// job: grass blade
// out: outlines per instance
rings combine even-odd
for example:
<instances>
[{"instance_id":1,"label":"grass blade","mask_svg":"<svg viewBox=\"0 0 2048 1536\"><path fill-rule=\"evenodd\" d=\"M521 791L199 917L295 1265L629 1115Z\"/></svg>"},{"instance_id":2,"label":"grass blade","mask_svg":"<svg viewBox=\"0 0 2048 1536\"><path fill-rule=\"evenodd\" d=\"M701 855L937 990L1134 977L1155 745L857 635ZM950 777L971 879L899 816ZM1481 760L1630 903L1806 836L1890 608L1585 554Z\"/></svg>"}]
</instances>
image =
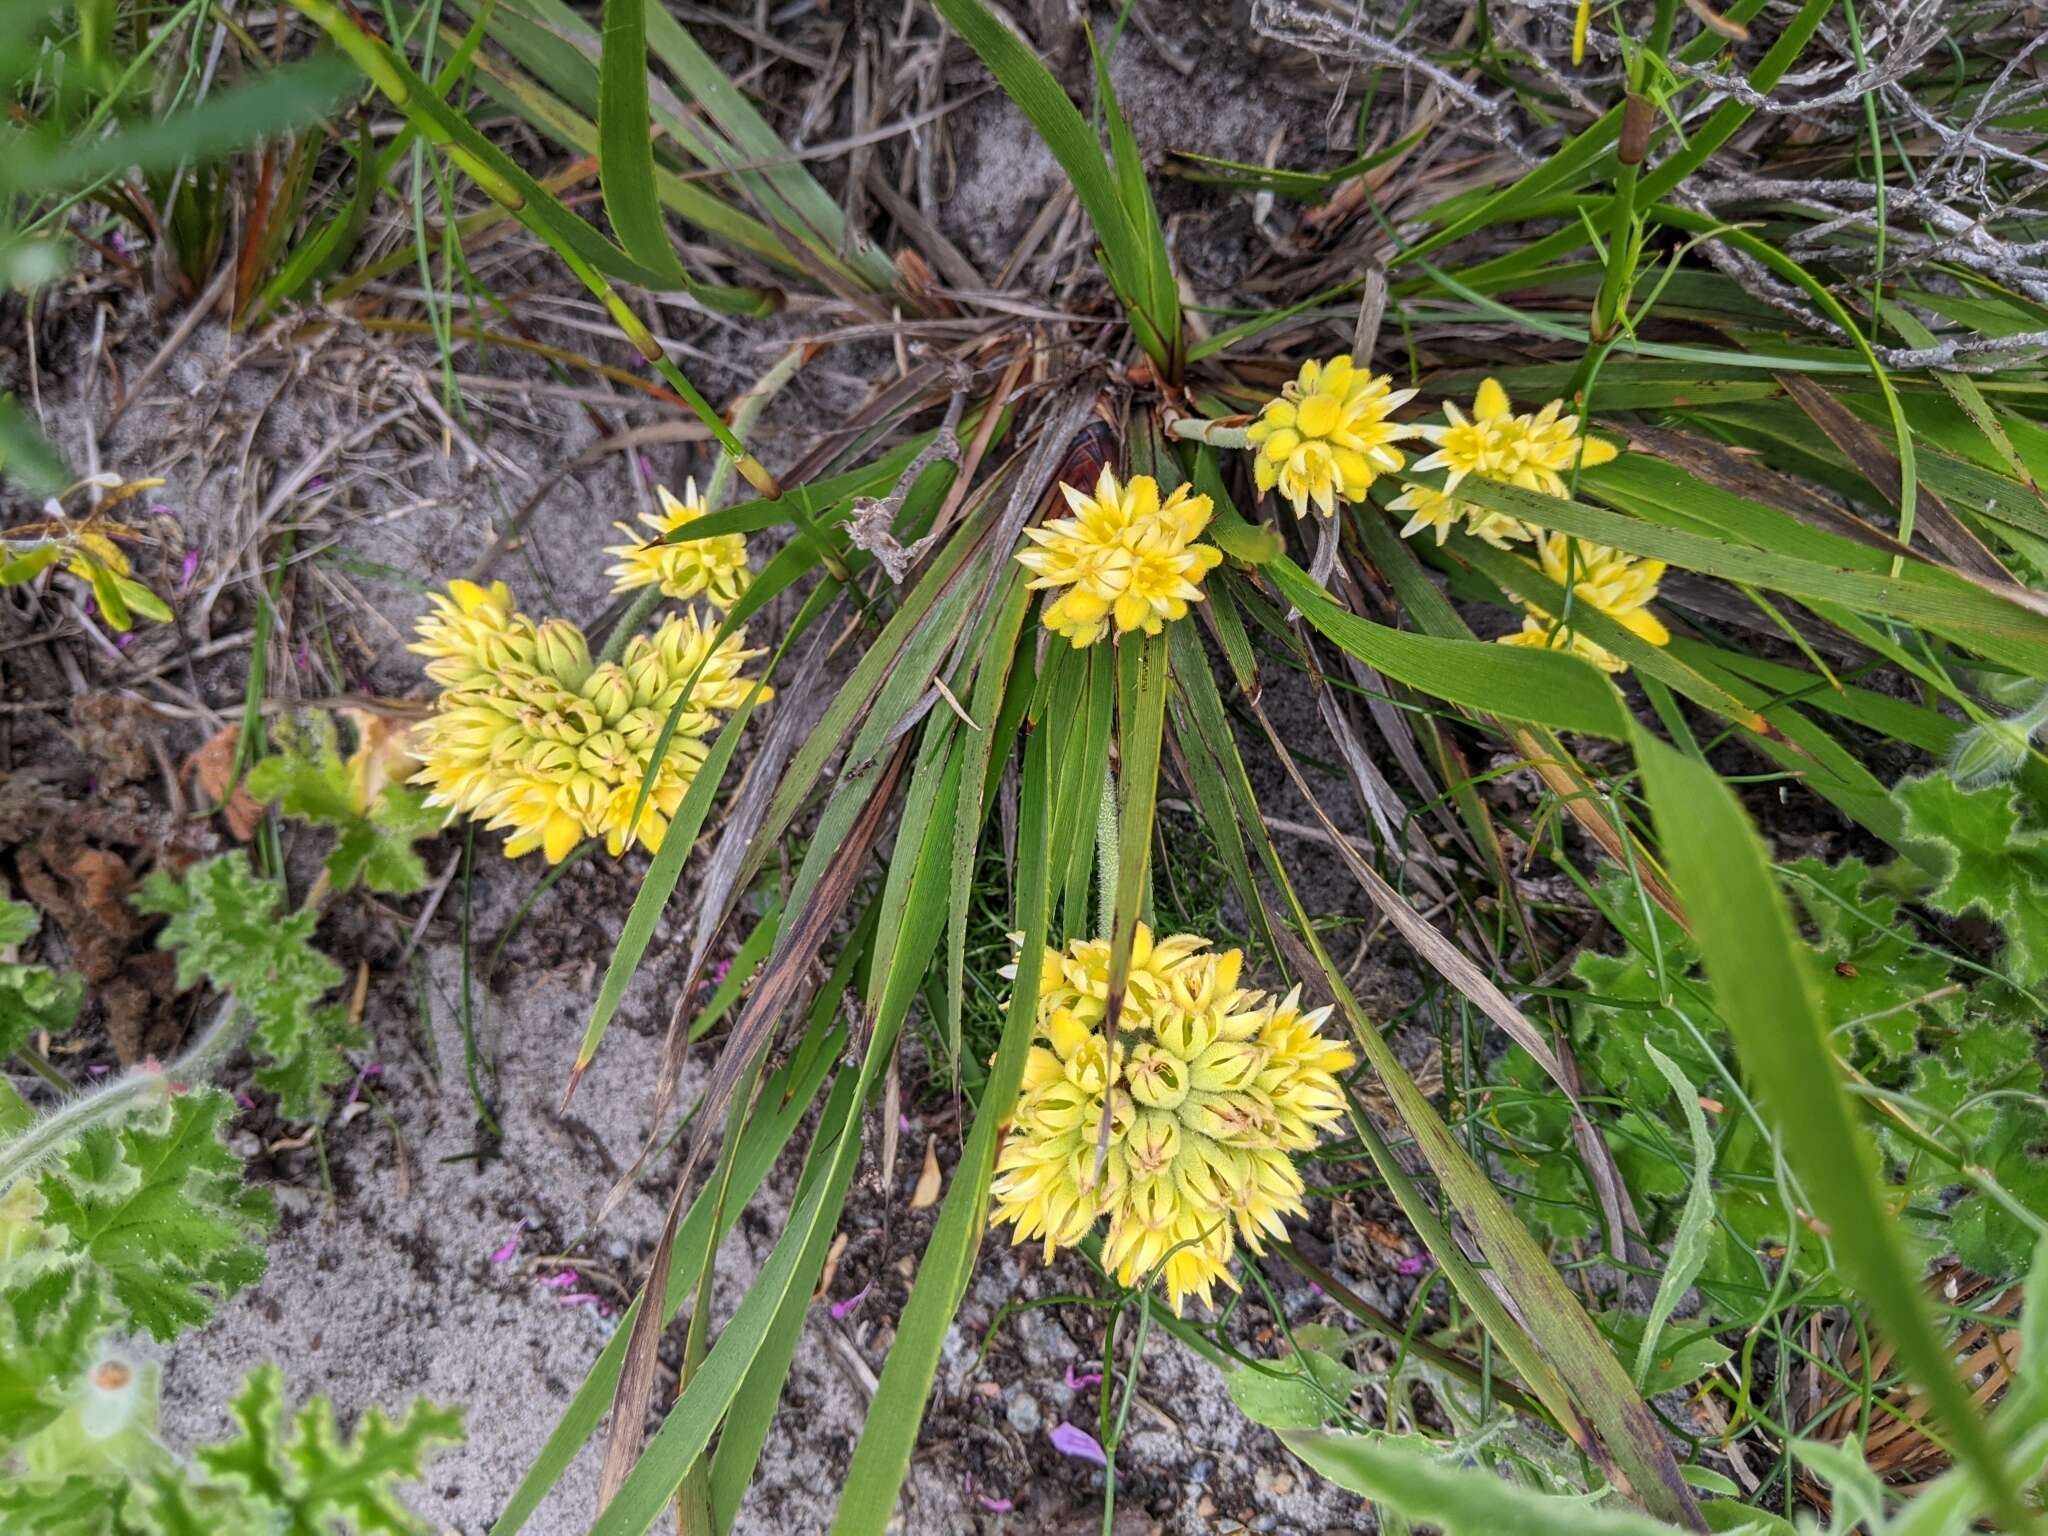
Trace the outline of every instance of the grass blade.
<instances>
[{"instance_id":1,"label":"grass blade","mask_svg":"<svg viewBox=\"0 0 2048 1536\"><path fill-rule=\"evenodd\" d=\"M1929 1399L1936 1419L1989 1493L2000 1518L2014 1531L2029 1528L1996 1450L1934 1327L1918 1276L1910 1270L1894 1236L1896 1219L1879 1194L1873 1149L1857 1131L1808 969L1761 843L1731 791L1708 766L1686 757L1638 727L1634 746L1671 874L1693 920L1718 1008L1813 1213L1824 1223L1835 1258Z\"/></svg>"},{"instance_id":2,"label":"grass blade","mask_svg":"<svg viewBox=\"0 0 2048 1536\"><path fill-rule=\"evenodd\" d=\"M1039 975L1048 935L1050 886L1049 849L1051 742L1058 728L1050 723L1030 736L1022 783L1015 901L1022 940L1003 1039L976 1117L902 1316L839 1499L832 1529L836 1536L880 1536L891 1520L916 1441L948 1325L964 1295L985 1230L998 1126L1015 1099L1034 1028Z\"/></svg>"},{"instance_id":3,"label":"grass blade","mask_svg":"<svg viewBox=\"0 0 2048 1536\"><path fill-rule=\"evenodd\" d=\"M817 1049L796 1056L770 1078L762 1101L768 1108L751 1119L744 1133L725 1209L718 1213L718 1229L712 1231L713 1202L708 1193L697 1198L676 1235L676 1278L662 1301L663 1324L676 1314L689 1290L684 1278L697 1270L709 1245L722 1240L803 1120L845 1042L844 1028L830 1024L832 1011L824 1012L827 1026L814 1031ZM648 1303L644 1290L634 1301L490 1531L490 1536L516 1536L598 1428L609 1404L638 1311ZM836 1087L823 1115L826 1124L843 1114L851 1088L850 1077ZM839 975L834 1000L846 985L847 976Z\"/></svg>"}]
</instances>

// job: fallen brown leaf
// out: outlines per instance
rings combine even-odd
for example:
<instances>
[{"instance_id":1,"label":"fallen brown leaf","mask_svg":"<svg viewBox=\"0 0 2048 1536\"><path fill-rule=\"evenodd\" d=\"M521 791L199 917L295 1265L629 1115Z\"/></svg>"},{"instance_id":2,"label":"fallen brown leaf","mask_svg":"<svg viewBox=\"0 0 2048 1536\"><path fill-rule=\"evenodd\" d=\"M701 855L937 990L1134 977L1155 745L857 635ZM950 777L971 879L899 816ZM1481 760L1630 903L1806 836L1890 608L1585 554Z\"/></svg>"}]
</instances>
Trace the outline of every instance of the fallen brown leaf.
<instances>
[{"instance_id":1,"label":"fallen brown leaf","mask_svg":"<svg viewBox=\"0 0 2048 1536\"><path fill-rule=\"evenodd\" d=\"M813 1300L821 1299L826 1295L836 1276L837 1268L848 1244L848 1234L842 1231L836 1234L827 1254L818 1283L813 1294Z\"/></svg>"},{"instance_id":2,"label":"fallen brown leaf","mask_svg":"<svg viewBox=\"0 0 2048 1536\"><path fill-rule=\"evenodd\" d=\"M239 842L249 842L264 814L266 808L237 783L224 808L220 805L234 777L234 767L239 736L239 725L228 725L187 758L183 771L223 812L231 833Z\"/></svg>"}]
</instances>

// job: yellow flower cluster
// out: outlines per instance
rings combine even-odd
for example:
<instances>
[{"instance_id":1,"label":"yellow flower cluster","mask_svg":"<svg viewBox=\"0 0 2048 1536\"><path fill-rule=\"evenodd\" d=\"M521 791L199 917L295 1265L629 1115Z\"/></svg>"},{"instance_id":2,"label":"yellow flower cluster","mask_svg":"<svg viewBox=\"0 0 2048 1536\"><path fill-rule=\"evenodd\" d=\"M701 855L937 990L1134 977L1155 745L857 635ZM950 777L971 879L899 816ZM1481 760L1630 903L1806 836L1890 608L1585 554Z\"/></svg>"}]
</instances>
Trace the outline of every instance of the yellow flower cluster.
<instances>
[{"instance_id":1,"label":"yellow flower cluster","mask_svg":"<svg viewBox=\"0 0 2048 1536\"><path fill-rule=\"evenodd\" d=\"M1337 498L1360 504L1376 477L1401 470L1405 458L1391 444L1418 435L1420 428L1390 422L1389 415L1416 395L1415 389L1392 390L1390 378L1357 369L1349 354L1338 354L1325 362L1307 361L1278 397L1265 406L1245 437L1255 453L1254 476L1261 495L1277 487L1301 518L1312 502L1324 517L1333 516Z\"/></svg>"},{"instance_id":2,"label":"yellow flower cluster","mask_svg":"<svg viewBox=\"0 0 2048 1536\"><path fill-rule=\"evenodd\" d=\"M1359 504L1378 475L1399 473L1405 461L1393 442L1419 435L1433 448L1413 469L1446 471L1441 489L1407 483L1387 504L1390 511L1410 513L1401 536L1432 530L1440 546L1461 521L1469 533L1503 551L1532 545L1541 569L1572 592L1575 602L1597 609L1656 646L1668 643L1669 633L1645 606L1656 596L1664 564L1560 534L1544 533L1513 516L1480 506L1456 494L1466 479L1487 480L1558 498L1569 494L1569 476L1579 467L1605 464L1618 456L1614 445L1581 432L1580 418L1555 399L1537 411L1517 414L1498 380L1483 380L1468 411L1444 401L1445 423L1402 426L1385 419L1417 391L1392 389L1389 378L1362 373L1347 354L1307 363L1244 435L1254 454L1254 477L1261 494L1276 487L1301 516L1311 502L1327 516L1339 499ZM1626 671L1626 663L1533 604L1522 629L1503 643L1569 650L1610 672Z\"/></svg>"},{"instance_id":3,"label":"yellow flower cluster","mask_svg":"<svg viewBox=\"0 0 2048 1536\"><path fill-rule=\"evenodd\" d=\"M1344 1116L1346 1099L1337 1077L1355 1063L1350 1049L1318 1032L1330 1010L1302 1011L1297 990L1276 1001L1238 987L1243 951L1213 951L1204 938L1184 934L1158 939L1140 924L1116 1041L1105 1039L1109 943L1097 940L1045 953L1033 1044L996 1166L993 1223L1014 1225L1013 1241L1042 1240L1046 1257L1077 1242L1107 1215L1103 1262L1127 1286L1161 1271L1176 1314L1191 1293L1209 1305L1216 1280L1237 1288L1228 1268L1237 1242L1260 1254L1266 1236L1284 1236L1283 1215L1302 1213L1303 1185L1290 1154L1314 1147L1321 1127ZM1108 1154L1097 1177L1098 1140L1106 1104L1109 1120Z\"/></svg>"},{"instance_id":4,"label":"yellow flower cluster","mask_svg":"<svg viewBox=\"0 0 2048 1536\"><path fill-rule=\"evenodd\" d=\"M616 662L594 662L582 631L564 619L537 622L514 610L507 586L455 581L420 621L413 651L430 658L426 671L442 690L434 714L416 730L412 748L423 764L412 781L429 786L428 805L444 805L512 833L505 851L515 857L539 847L549 863L559 862L585 837L602 836L614 856L636 841L654 851L707 753L705 740L718 726L718 713L740 706L757 685L740 671L759 651L745 650L742 632L713 647L714 630L691 613L670 618L651 634L633 637ZM637 824L632 814L665 722L688 687L688 697Z\"/></svg>"},{"instance_id":5,"label":"yellow flower cluster","mask_svg":"<svg viewBox=\"0 0 2048 1536\"><path fill-rule=\"evenodd\" d=\"M1668 630L1646 607L1656 594L1666 562L1636 556L1561 533L1549 532L1536 536L1539 569L1571 594L1572 602L1597 609L1652 645L1663 646L1671 639ZM1519 633L1502 637L1501 643L1540 648L1564 649L1614 674L1627 670L1627 662L1569 626L1533 603L1525 603L1529 613Z\"/></svg>"},{"instance_id":6,"label":"yellow flower cluster","mask_svg":"<svg viewBox=\"0 0 2048 1536\"><path fill-rule=\"evenodd\" d=\"M1015 558L1032 573L1031 590L1063 590L1044 606L1043 624L1079 649L1094 643L1113 626L1119 635L1138 630L1154 636L1202 597L1200 581L1223 558L1216 547L1194 543L1212 518L1212 502L1183 484L1162 502L1158 483L1151 476L1136 476L1124 485L1105 467L1091 495L1063 482L1060 486L1073 516L1024 530L1033 547L1022 548Z\"/></svg>"},{"instance_id":7,"label":"yellow flower cluster","mask_svg":"<svg viewBox=\"0 0 2048 1536\"><path fill-rule=\"evenodd\" d=\"M656 584L667 597L683 601L701 595L721 611L730 609L746 591L751 579L744 536L737 532L671 543L668 536L708 513L694 478L686 482L685 497L679 500L665 487L656 487L662 512L642 515L641 522L652 530L653 538L643 542L629 523L615 522L612 526L633 542L605 549L621 559L609 569L615 594Z\"/></svg>"},{"instance_id":8,"label":"yellow flower cluster","mask_svg":"<svg viewBox=\"0 0 2048 1536\"><path fill-rule=\"evenodd\" d=\"M1515 415L1504 388L1491 378L1480 384L1469 416L1453 402L1444 402L1445 425L1423 425L1418 429L1436 450L1415 464L1415 470L1442 468L1447 472L1442 490L1410 485L1388 504L1390 510L1413 514L1401 531L1404 537L1432 528L1440 545L1461 518L1470 533L1501 549L1533 539L1535 530L1514 517L1477 506L1454 495L1466 476L1512 485L1541 494L1562 497L1568 493L1567 475L1578 465L1593 466L1614 460L1616 448L1600 439L1581 435L1577 415L1563 415L1563 401L1553 401L1535 413Z\"/></svg>"}]
</instances>

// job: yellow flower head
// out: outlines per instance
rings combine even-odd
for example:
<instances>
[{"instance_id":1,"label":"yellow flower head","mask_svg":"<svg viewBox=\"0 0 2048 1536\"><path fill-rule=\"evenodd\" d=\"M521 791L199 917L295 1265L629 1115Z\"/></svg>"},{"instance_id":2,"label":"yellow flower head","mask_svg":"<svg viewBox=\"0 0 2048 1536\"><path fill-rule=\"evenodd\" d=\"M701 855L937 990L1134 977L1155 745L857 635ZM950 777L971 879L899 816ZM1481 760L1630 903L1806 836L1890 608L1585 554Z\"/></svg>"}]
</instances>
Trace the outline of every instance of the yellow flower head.
<instances>
[{"instance_id":1,"label":"yellow flower head","mask_svg":"<svg viewBox=\"0 0 2048 1536\"><path fill-rule=\"evenodd\" d=\"M712 648L713 632L689 612L630 642L617 662L595 663L582 632L563 619L537 624L512 609L509 590L457 582L418 625L421 639L412 649L436 658L428 669L444 686L434 714L414 730L410 748L422 765L411 781L429 786L428 805L444 805L512 833L505 847L509 857L539 848L550 863L560 862L584 837L602 836L614 857L636 842L656 851L675 811L707 755L706 739L718 728L718 713L738 706L755 686L740 670L762 652L746 650L741 632ZM653 757L670 711L683 706L661 762ZM637 822L632 813L651 769L654 780Z\"/></svg>"},{"instance_id":2,"label":"yellow flower head","mask_svg":"<svg viewBox=\"0 0 2048 1536\"><path fill-rule=\"evenodd\" d=\"M1035 590L1064 589L1044 606L1043 623L1078 649L1096 642L1113 626L1119 634L1140 630L1151 636L1187 613L1189 603L1202 599L1201 580L1223 557L1215 547L1194 543L1212 517L1211 501L1182 484L1162 503L1156 480L1140 475L1121 486L1111 470L1104 468L1092 496L1062 482L1061 487L1073 516L1024 530L1030 543L1015 556L1034 575L1028 586Z\"/></svg>"},{"instance_id":3,"label":"yellow flower head","mask_svg":"<svg viewBox=\"0 0 2048 1536\"><path fill-rule=\"evenodd\" d=\"M1480 384L1469 415L1453 402L1444 402L1446 424L1419 427L1435 450L1415 463L1415 470L1445 469L1445 483L1440 490L1411 484L1388 503L1389 510L1412 514L1400 532L1404 538L1425 529L1434 531L1439 546L1462 518L1469 532L1501 550L1535 537L1535 530L1519 519L1454 496L1456 488L1468 475L1560 498L1568 493L1567 475L1578 465L1598 465L1616 458L1616 448L1600 439L1580 435L1578 415L1563 415L1563 402L1555 399L1534 414L1514 415L1506 391L1491 377Z\"/></svg>"},{"instance_id":4,"label":"yellow flower head","mask_svg":"<svg viewBox=\"0 0 2048 1536\"><path fill-rule=\"evenodd\" d=\"M668 536L708 513L694 479L686 482L684 499L679 500L664 487L656 487L662 510L659 515L643 514L640 521L653 531L653 539L642 543L629 523L612 524L632 542L606 549L621 561L609 568L615 593L656 584L670 599L685 600L701 594L721 610L729 609L747 589L751 579L744 536L738 532L672 543Z\"/></svg>"},{"instance_id":5,"label":"yellow flower head","mask_svg":"<svg viewBox=\"0 0 2048 1536\"><path fill-rule=\"evenodd\" d=\"M1392 443L1417 435L1418 428L1393 423L1388 416L1415 395L1416 390L1393 390L1388 376L1359 371L1348 354L1339 354L1324 362L1304 362L1297 378L1284 386L1280 397L1268 403L1245 436L1255 453L1254 476L1261 495L1277 486L1299 517L1305 517L1312 502L1324 516L1332 516L1337 498L1358 504L1379 474L1400 471L1405 459Z\"/></svg>"},{"instance_id":6,"label":"yellow flower head","mask_svg":"<svg viewBox=\"0 0 2048 1536\"><path fill-rule=\"evenodd\" d=\"M1670 632L1646 607L1656 595L1667 562L1639 557L1559 533L1544 533L1536 541L1540 569L1557 584L1568 589L1575 602L1596 609L1654 646L1667 645ZM1627 663L1613 653L1564 624L1535 604L1525 604L1529 611L1521 632L1503 637L1501 643L1566 650L1614 674L1627 670Z\"/></svg>"},{"instance_id":7,"label":"yellow flower head","mask_svg":"<svg viewBox=\"0 0 2048 1536\"><path fill-rule=\"evenodd\" d=\"M1314 1147L1320 1128L1345 1112L1339 1076L1356 1061L1349 1048L1319 1032L1330 1010L1302 1012L1297 991L1276 1003L1239 987L1242 951L1215 951L1192 934L1158 939L1141 923L1135 938L1129 983L1114 1045L1104 1037L1109 943L1086 940L1044 955L1034 1041L995 1169L993 1222L1013 1224L1013 1241L1041 1240L1046 1255L1077 1242L1107 1216L1103 1261L1128 1286L1161 1272L1176 1314L1191 1293L1208 1305L1217 1280L1236 1288L1228 1267L1239 1242L1258 1254L1267 1238L1284 1235L1283 1216L1302 1212L1303 1185L1290 1153ZM1105 1113L1110 1127L1107 1155L1098 1174L1098 1140Z\"/></svg>"},{"instance_id":8,"label":"yellow flower head","mask_svg":"<svg viewBox=\"0 0 2048 1536\"><path fill-rule=\"evenodd\" d=\"M465 580L451 581L448 594L429 594L430 610L415 625L419 638L408 650L430 658L426 674L445 689L486 683L509 668L533 664L534 625L522 615L513 613L509 588L501 581L486 588Z\"/></svg>"}]
</instances>

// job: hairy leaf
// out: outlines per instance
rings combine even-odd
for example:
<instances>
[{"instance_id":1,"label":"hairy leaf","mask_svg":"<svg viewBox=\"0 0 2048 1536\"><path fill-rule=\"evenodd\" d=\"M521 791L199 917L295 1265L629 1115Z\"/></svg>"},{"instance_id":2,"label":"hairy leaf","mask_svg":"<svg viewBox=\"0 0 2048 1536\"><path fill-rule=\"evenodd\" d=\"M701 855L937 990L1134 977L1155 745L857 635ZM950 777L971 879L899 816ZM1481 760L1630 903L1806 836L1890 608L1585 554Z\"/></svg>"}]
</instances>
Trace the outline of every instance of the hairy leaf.
<instances>
[{"instance_id":1,"label":"hairy leaf","mask_svg":"<svg viewBox=\"0 0 2048 1536\"><path fill-rule=\"evenodd\" d=\"M1965 791L1950 775L1938 773L1901 782L1893 791L1906 812L1906 841L1927 851L1938 882L1925 898L1929 905L1949 914L1981 913L2003 927L2007 942L2003 958L2006 971L2022 986L2036 986L2048 978L2048 828L2024 824L2016 792L2006 784Z\"/></svg>"},{"instance_id":2,"label":"hairy leaf","mask_svg":"<svg viewBox=\"0 0 2048 1536\"><path fill-rule=\"evenodd\" d=\"M240 1161L221 1143L220 1129L233 1107L226 1095L212 1089L181 1093L119 1125L96 1125L84 1130L38 1181L43 1225L63 1232L66 1246L98 1268L116 1302L133 1324L164 1343L210 1320L218 1303L260 1279L267 1263L259 1241L274 1223L269 1194L242 1185Z\"/></svg>"},{"instance_id":3,"label":"hairy leaf","mask_svg":"<svg viewBox=\"0 0 2048 1536\"><path fill-rule=\"evenodd\" d=\"M311 946L318 915L302 908L284 915L282 887L255 874L241 854L228 854L194 865L181 883L160 870L150 874L133 901L138 910L170 916L158 945L176 952L179 987L194 987L203 977L253 1016L255 1049L267 1060L256 1072L257 1083L277 1095L286 1118L301 1121L324 1120L329 1109L327 1091L350 1075L342 1051L366 1042L341 1006L320 1001L343 981L341 970Z\"/></svg>"},{"instance_id":4,"label":"hairy leaf","mask_svg":"<svg viewBox=\"0 0 2048 1536\"><path fill-rule=\"evenodd\" d=\"M0 1059L13 1054L38 1031L61 1033L74 1024L83 993L83 979L74 974L56 972L44 966L0 959ZM35 932L40 921L33 908L24 903L0 899L0 952L25 943Z\"/></svg>"},{"instance_id":5,"label":"hairy leaf","mask_svg":"<svg viewBox=\"0 0 2048 1536\"><path fill-rule=\"evenodd\" d=\"M239 1491L249 1502L276 1512L273 1528L285 1536L325 1536L336 1520L364 1536L427 1536L438 1528L407 1509L397 1496L397 1484L419 1481L432 1454L463 1439L462 1410L441 1407L420 1399L397 1421L374 1406L365 1413L352 1437L344 1439L337 1430L330 1400L318 1395L287 1419L281 1369L266 1363L251 1374L230 1407L239 1432L234 1439L199 1448L195 1458L214 1481Z\"/></svg>"}]
</instances>

